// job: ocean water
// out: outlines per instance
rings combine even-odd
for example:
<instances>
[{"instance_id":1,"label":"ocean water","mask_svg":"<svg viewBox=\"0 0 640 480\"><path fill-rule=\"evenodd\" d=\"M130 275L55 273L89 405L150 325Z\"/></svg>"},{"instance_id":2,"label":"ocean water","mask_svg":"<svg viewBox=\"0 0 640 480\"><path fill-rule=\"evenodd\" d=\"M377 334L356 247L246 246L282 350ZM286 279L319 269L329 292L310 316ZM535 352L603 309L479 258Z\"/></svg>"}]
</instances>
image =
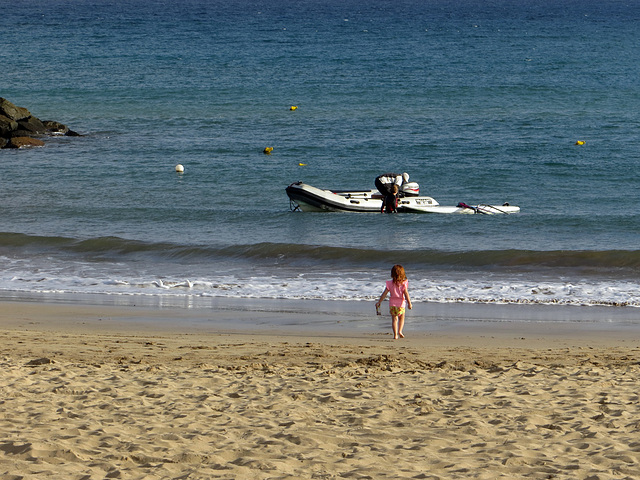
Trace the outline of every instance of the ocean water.
<instances>
[{"instance_id":1,"label":"ocean water","mask_svg":"<svg viewBox=\"0 0 640 480\"><path fill-rule=\"evenodd\" d=\"M303 1L24 0L6 9L0 19L2 63L0 95L43 119L60 120L84 136L50 138L43 149L0 151L0 295L105 294L124 299L209 298L222 297L366 301L378 297L394 263L405 265L416 310L425 302L605 305L613 309L640 307L640 201L640 88L640 3L626 0L418 1L347 0ZM522 208L518 216L396 215L291 212L284 187L298 180L327 189L372 188L375 176L389 171L408 172L424 193L444 205L509 202ZM184 174L175 173L175 164L185 165Z\"/></svg>"}]
</instances>

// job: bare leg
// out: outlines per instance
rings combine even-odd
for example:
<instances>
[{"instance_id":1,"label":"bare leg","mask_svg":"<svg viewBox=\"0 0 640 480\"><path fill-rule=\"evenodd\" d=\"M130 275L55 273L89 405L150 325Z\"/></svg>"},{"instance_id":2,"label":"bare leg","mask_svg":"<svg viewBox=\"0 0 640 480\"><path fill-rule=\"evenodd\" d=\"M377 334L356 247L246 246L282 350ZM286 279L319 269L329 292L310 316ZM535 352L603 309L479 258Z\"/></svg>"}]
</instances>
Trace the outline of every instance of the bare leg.
<instances>
[{"instance_id":1,"label":"bare leg","mask_svg":"<svg viewBox=\"0 0 640 480\"><path fill-rule=\"evenodd\" d=\"M398 316L398 335L400 338L404 338L403 331L404 324L405 318L405 314L403 313L403 314Z\"/></svg>"},{"instance_id":2,"label":"bare leg","mask_svg":"<svg viewBox=\"0 0 640 480\"><path fill-rule=\"evenodd\" d=\"M392 329L393 331L394 339L398 339L398 316L393 315L392 318Z\"/></svg>"}]
</instances>

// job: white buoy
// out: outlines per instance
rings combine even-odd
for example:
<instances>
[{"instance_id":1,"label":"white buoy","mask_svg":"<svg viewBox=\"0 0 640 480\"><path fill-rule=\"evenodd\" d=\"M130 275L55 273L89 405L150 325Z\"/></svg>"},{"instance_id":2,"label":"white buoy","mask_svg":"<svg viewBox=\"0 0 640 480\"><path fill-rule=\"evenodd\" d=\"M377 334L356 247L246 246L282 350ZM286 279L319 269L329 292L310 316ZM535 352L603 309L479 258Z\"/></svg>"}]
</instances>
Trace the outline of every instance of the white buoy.
<instances>
[{"instance_id":1,"label":"white buoy","mask_svg":"<svg viewBox=\"0 0 640 480\"><path fill-rule=\"evenodd\" d=\"M184 172L184 168L182 164L177 164L175 168L175 171L179 173L183 173Z\"/></svg>"}]
</instances>

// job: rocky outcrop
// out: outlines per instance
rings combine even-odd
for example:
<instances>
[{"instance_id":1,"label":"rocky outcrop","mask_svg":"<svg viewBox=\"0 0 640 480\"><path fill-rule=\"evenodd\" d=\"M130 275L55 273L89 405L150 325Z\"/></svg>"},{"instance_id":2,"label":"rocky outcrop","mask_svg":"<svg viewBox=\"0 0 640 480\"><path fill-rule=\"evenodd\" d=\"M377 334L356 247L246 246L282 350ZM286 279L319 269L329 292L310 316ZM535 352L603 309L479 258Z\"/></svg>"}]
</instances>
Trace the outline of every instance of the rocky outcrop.
<instances>
[{"instance_id":1,"label":"rocky outcrop","mask_svg":"<svg viewBox=\"0 0 640 480\"><path fill-rule=\"evenodd\" d=\"M79 134L71 130L64 124L52 120L43 121L32 115L26 108L17 106L4 98L0 97L0 148L19 148L37 146L44 146L45 144L39 137L55 135L79 136Z\"/></svg>"}]
</instances>

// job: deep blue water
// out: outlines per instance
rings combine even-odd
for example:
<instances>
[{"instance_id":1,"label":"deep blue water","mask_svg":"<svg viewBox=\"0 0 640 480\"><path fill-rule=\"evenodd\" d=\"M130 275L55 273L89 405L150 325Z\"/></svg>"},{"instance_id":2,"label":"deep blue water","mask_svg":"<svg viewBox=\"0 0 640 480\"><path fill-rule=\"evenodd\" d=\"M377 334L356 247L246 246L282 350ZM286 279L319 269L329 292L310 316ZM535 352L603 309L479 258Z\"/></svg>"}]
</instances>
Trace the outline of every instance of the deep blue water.
<instances>
[{"instance_id":1,"label":"deep blue water","mask_svg":"<svg viewBox=\"0 0 640 480\"><path fill-rule=\"evenodd\" d=\"M272 1L166 1L154 0L24 1L7 9L0 18L3 73L0 78L0 95L43 119L56 119L84 135L49 139L44 149L1 152L0 197L0 290L37 291L339 298L365 299L375 295L393 263L403 262L416 289L415 299L638 304L639 247L640 79L640 3L625 1ZM376 175L389 171L405 172L441 204L510 202L521 207L523 213L508 217L291 213L284 188L298 179L325 188L371 188ZM153 285L181 285L187 279L198 287L158 288ZM183 176L173 170L178 162L186 166ZM261 153L266 145L275 147L271 156Z\"/></svg>"}]
</instances>

